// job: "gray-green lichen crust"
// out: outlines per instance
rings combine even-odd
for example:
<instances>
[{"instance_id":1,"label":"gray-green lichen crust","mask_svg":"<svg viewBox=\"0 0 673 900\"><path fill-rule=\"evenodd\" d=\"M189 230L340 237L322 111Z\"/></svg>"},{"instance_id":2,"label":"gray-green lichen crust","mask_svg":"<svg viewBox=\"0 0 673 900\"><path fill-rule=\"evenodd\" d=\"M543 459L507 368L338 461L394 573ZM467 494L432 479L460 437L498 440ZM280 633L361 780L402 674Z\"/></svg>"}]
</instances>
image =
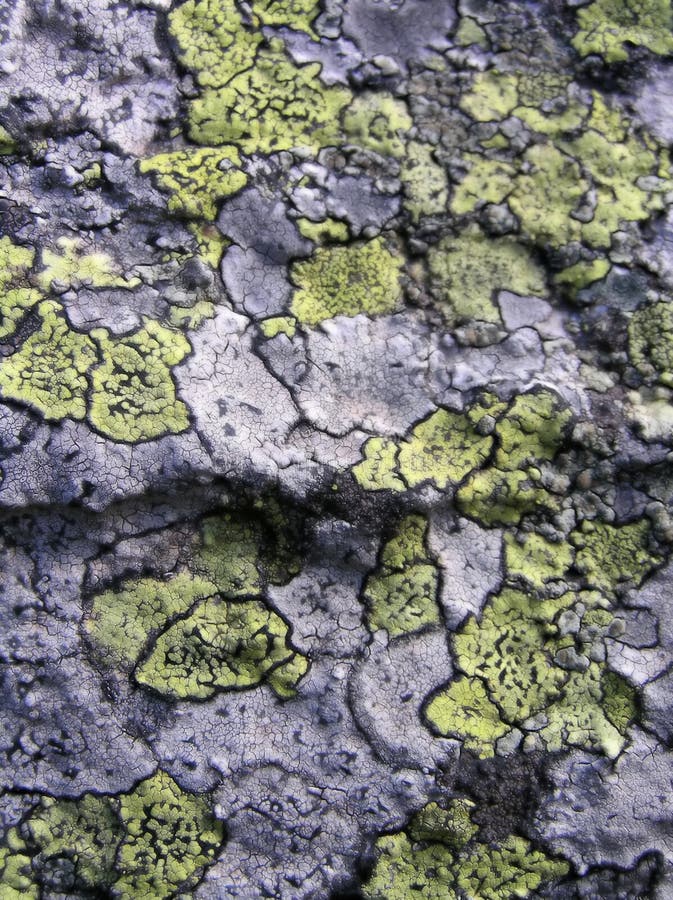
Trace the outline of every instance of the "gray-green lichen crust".
<instances>
[{"instance_id":1,"label":"gray-green lichen crust","mask_svg":"<svg viewBox=\"0 0 673 900\"><path fill-rule=\"evenodd\" d=\"M0 898L333 899L667 898L673 894L671 830L673 627L669 609L673 528L673 182L669 102L673 89L673 12L669 0L498 3L493 0L169 0L19 0L0 15Z\"/></svg>"}]
</instances>

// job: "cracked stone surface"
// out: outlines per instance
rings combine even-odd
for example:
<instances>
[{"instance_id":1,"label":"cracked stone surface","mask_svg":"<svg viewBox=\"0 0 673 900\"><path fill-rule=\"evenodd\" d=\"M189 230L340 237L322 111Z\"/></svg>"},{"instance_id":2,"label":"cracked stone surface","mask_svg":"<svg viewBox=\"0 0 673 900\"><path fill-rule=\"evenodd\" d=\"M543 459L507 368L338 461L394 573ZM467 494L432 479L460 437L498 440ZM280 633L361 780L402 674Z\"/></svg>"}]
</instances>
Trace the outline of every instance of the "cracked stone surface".
<instances>
[{"instance_id":1,"label":"cracked stone surface","mask_svg":"<svg viewBox=\"0 0 673 900\"><path fill-rule=\"evenodd\" d=\"M673 606L673 183L670 99L673 92L673 9L670 0L321 0L59 0L5 0L0 7L0 894L8 900L223 898L314 900L670 899L673 895Z\"/></svg>"}]
</instances>

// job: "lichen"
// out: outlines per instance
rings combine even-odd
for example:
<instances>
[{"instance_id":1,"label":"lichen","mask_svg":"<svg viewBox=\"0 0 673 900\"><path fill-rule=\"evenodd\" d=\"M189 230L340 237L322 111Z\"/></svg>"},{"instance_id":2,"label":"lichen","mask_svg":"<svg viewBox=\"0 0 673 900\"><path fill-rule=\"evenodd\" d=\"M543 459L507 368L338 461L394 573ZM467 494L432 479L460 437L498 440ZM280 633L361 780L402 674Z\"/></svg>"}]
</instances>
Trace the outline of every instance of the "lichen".
<instances>
[{"instance_id":1,"label":"lichen","mask_svg":"<svg viewBox=\"0 0 673 900\"><path fill-rule=\"evenodd\" d=\"M450 324L459 324L465 321L476 320L500 324L500 314L495 299L499 290L507 290L524 296L531 295L543 296L547 293L544 272L531 256L528 250L510 237L488 238L478 227L463 230L455 237L446 237L431 249L428 258L429 268L440 304Z\"/></svg>"},{"instance_id":2,"label":"lichen","mask_svg":"<svg viewBox=\"0 0 673 900\"><path fill-rule=\"evenodd\" d=\"M281 698L293 696L296 684L308 670L308 661L293 649L289 642L289 627L280 617L259 600L227 600L217 594L202 601L187 617L172 624L150 644L147 657L141 661L134 674L137 683L173 699L206 699L217 691L249 688L266 681Z\"/></svg>"},{"instance_id":3,"label":"lichen","mask_svg":"<svg viewBox=\"0 0 673 900\"><path fill-rule=\"evenodd\" d=\"M91 338L72 329L58 303L43 300L36 308L39 326L21 345L18 350L4 360L0 366L0 393L3 397L25 403L39 412L49 421L58 421L64 418L83 419L86 413L87 374L97 359L97 348Z\"/></svg>"},{"instance_id":4,"label":"lichen","mask_svg":"<svg viewBox=\"0 0 673 900\"><path fill-rule=\"evenodd\" d=\"M35 254L34 249L14 244L9 237L3 235L0 239L0 339L5 339L11 336L27 310L34 306L41 298L41 293L30 285L28 276L34 262Z\"/></svg>"},{"instance_id":5,"label":"lichen","mask_svg":"<svg viewBox=\"0 0 673 900\"><path fill-rule=\"evenodd\" d=\"M428 626L440 624L439 611L436 598L438 585L438 570L426 547L427 523L421 516L409 516L400 523L396 533L383 547L379 565L366 581L362 595L367 608L367 623L370 630L385 629L391 638L419 631Z\"/></svg>"},{"instance_id":6,"label":"lichen","mask_svg":"<svg viewBox=\"0 0 673 900\"><path fill-rule=\"evenodd\" d=\"M189 426L188 408L177 397L171 368L183 360L192 348L181 332L166 327L153 320L147 320L143 328L128 337L112 338L105 329L95 329L90 333L100 348L102 362L92 370L92 392L88 421L101 433L118 441L131 442L146 441L163 435L185 431Z\"/></svg>"},{"instance_id":7,"label":"lichen","mask_svg":"<svg viewBox=\"0 0 673 900\"><path fill-rule=\"evenodd\" d=\"M405 832L380 837L375 844L376 861L372 874L362 887L367 900L407 900L412 897L434 900L456 900L466 897L482 900L508 900L528 897L543 884L557 879L568 873L569 865L564 861L551 858L531 845L529 841L511 834L498 844L479 838L479 828L470 821L471 804L461 799L454 799L443 808L431 803L414 817Z\"/></svg>"},{"instance_id":8,"label":"lichen","mask_svg":"<svg viewBox=\"0 0 673 900\"><path fill-rule=\"evenodd\" d=\"M380 237L366 242L343 246L319 247L309 259L295 262L290 269L291 278L296 286L291 305L291 312L302 324L315 325L324 320L339 315L353 316L363 312L371 316L395 311L401 305L401 289L400 282L402 259L398 252L389 248L384 238Z\"/></svg>"},{"instance_id":9,"label":"lichen","mask_svg":"<svg viewBox=\"0 0 673 900\"><path fill-rule=\"evenodd\" d=\"M10 829L0 850L0 861L3 896L11 900L21 897L37 900L46 891L115 897L124 900L142 896L156 900L171 900L196 886L206 867L213 864L224 840L224 826L213 817L207 797L185 792L166 772L160 771L141 782L131 791L114 796L87 793L77 800L63 800L44 796L19 825Z\"/></svg>"},{"instance_id":10,"label":"lichen","mask_svg":"<svg viewBox=\"0 0 673 900\"><path fill-rule=\"evenodd\" d=\"M48 291L54 286L62 290L86 286L96 288L108 288L113 287L130 289L141 283L137 276L128 277L121 271L121 267L107 254L99 251L83 252L83 244L76 238L61 237L56 242L56 250L45 248L41 252L42 267L35 279L43 291Z\"/></svg>"},{"instance_id":11,"label":"lichen","mask_svg":"<svg viewBox=\"0 0 673 900\"><path fill-rule=\"evenodd\" d=\"M624 745L626 728L635 715L635 693L628 683L592 658L591 644L602 639L611 616L605 615L603 630L592 625L596 612L606 613L601 595L567 593L551 599L536 599L532 594L505 587L488 602L479 621L471 616L452 639L459 676L426 702L426 715L431 725L441 734L462 738L466 745L483 757L494 754L495 741L513 727L525 730L531 727L550 753L570 746L599 751L614 759ZM575 635L562 624L568 613L579 623Z\"/></svg>"},{"instance_id":12,"label":"lichen","mask_svg":"<svg viewBox=\"0 0 673 900\"><path fill-rule=\"evenodd\" d=\"M383 156L402 157L406 150L405 138L413 123L404 102L387 93L376 93L370 92L356 96L343 113L343 128L346 141L371 150Z\"/></svg>"},{"instance_id":13,"label":"lichen","mask_svg":"<svg viewBox=\"0 0 673 900\"><path fill-rule=\"evenodd\" d=\"M536 389L520 395L513 400L506 413L499 418L494 427L493 433L496 440L496 451L488 466L473 473L457 491L457 500L462 510L488 526L499 524L511 525L519 522L523 516L536 510L554 510L559 502L543 483L540 465L552 460L562 445L572 416L570 411L555 393L547 389Z\"/></svg>"},{"instance_id":14,"label":"lichen","mask_svg":"<svg viewBox=\"0 0 673 900\"><path fill-rule=\"evenodd\" d=\"M669 0L595 0L587 6L581 7L577 13L579 29L572 42L576 50L583 56L598 54L609 63L627 61L629 45L644 47L658 55L667 55L673 52L673 17Z\"/></svg>"},{"instance_id":15,"label":"lichen","mask_svg":"<svg viewBox=\"0 0 673 900\"><path fill-rule=\"evenodd\" d=\"M192 148L164 153L140 161L139 168L142 173L153 173L160 188L169 193L168 208L172 212L190 219L212 220L216 217L220 201L236 193L246 185L248 177L240 168L241 161L237 149L233 147L222 147L217 149L205 148Z\"/></svg>"},{"instance_id":16,"label":"lichen","mask_svg":"<svg viewBox=\"0 0 673 900\"><path fill-rule=\"evenodd\" d=\"M664 300L638 309L633 315L629 324L629 356L634 366L646 377L654 377L668 387L673 387L673 304Z\"/></svg>"},{"instance_id":17,"label":"lichen","mask_svg":"<svg viewBox=\"0 0 673 900\"><path fill-rule=\"evenodd\" d=\"M419 223L423 216L441 215L446 209L448 197L448 180L444 168L436 161L432 145L416 141L409 141L402 162L400 176L403 184L404 198L404 207L408 212L413 223Z\"/></svg>"}]
</instances>

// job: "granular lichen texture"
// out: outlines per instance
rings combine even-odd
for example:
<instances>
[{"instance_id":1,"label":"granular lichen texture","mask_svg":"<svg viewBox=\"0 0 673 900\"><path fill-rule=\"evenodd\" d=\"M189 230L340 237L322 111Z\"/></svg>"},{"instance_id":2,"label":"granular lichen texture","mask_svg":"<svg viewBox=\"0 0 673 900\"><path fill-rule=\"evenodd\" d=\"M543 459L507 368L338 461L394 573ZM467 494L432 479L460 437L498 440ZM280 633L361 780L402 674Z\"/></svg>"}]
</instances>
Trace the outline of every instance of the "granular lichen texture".
<instances>
[{"instance_id":1,"label":"granular lichen texture","mask_svg":"<svg viewBox=\"0 0 673 900\"><path fill-rule=\"evenodd\" d=\"M673 6L660 0L0 0L0 900L259 900L669 900L673 895L673 125Z\"/></svg>"}]
</instances>

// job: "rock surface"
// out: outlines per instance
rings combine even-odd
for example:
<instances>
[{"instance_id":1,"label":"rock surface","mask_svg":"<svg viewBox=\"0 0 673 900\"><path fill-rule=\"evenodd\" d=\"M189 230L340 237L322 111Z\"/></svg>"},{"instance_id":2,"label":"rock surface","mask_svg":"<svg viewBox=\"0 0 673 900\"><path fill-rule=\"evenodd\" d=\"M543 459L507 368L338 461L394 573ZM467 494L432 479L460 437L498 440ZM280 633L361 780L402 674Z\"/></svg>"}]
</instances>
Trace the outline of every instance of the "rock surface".
<instances>
[{"instance_id":1,"label":"rock surface","mask_svg":"<svg viewBox=\"0 0 673 900\"><path fill-rule=\"evenodd\" d=\"M670 0L497 2L493 0L182 0L7 0L0 8L0 780L0 894L3 898L254 898L347 900L673 897L671 546L673 542L673 178L669 105L673 82L673 13Z\"/></svg>"}]
</instances>

